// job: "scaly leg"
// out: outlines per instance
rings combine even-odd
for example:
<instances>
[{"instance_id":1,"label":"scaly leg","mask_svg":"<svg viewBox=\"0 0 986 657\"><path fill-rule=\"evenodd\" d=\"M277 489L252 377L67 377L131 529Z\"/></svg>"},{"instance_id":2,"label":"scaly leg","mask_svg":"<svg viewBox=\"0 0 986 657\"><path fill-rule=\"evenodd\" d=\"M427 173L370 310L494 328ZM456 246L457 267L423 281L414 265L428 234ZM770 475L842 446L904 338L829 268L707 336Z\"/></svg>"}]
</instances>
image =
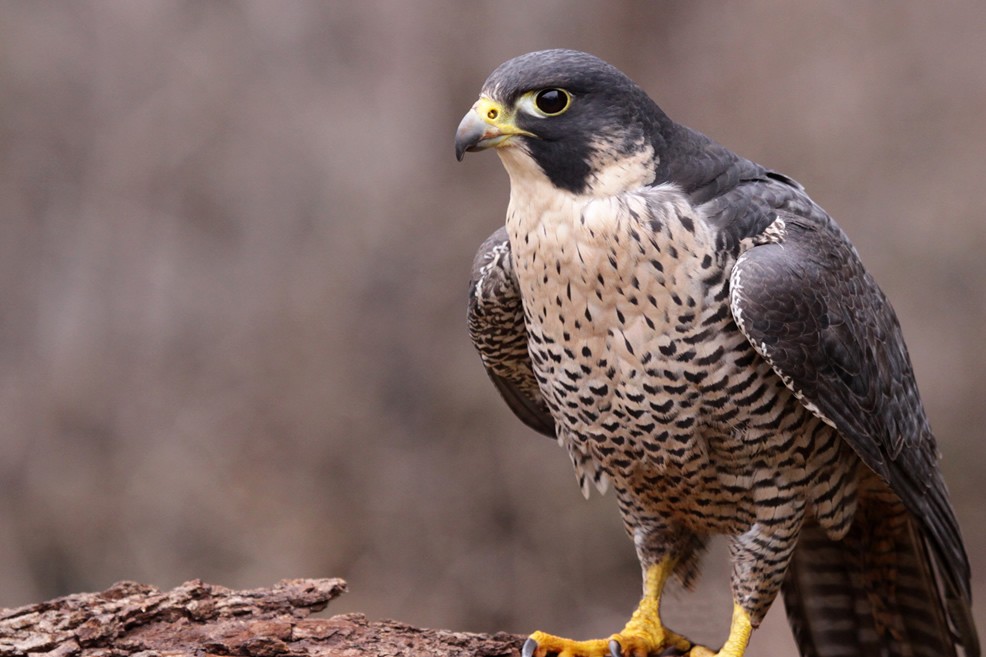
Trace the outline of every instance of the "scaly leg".
<instances>
[{"instance_id":1,"label":"scaly leg","mask_svg":"<svg viewBox=\"0 0 986 657\"><path fill-rule=\"evenodd\" d=\"M752 623L749 615L739 603L734 603L733 613L729 636L719 651L715 653L704 646L696 645L687 653L689 657L744 657L752 631Z\"/></svg>"},{"instance_id":2,"label":"scaly leg","mask_svg":"<svg viewBox=\"0 0 986 657\"><path fill-rule=\"evenodd\" d=\"M794 499L787 513L765 516L744 534L733 537L730 544L730 553L733 569L731 581L734 601L732 621L728 638L720 650L716 653L707 647L696 645L688 652L689 657L744 657L753 628L759 625L779 590L796 543L803 516L803 506L798 499ZM770 511L780 507L771 506ZM742 605L737 600L745 601Z\"/></svg>"},{"instance_id":3,"label":"scaly leg","mask_svg":"<svg viewBox=\"0 0 986 657\"><path fill-rule=\"evenodd\" d=\"M693 643L664 627L659 616L660 598L665 584L673 569L673 561L666 557L660 563L647 567L644 578L644 594L638 606L622 631L606 639L576 641L547 634L539 631L532 634L523 645L522 657L545 657L552 654L561 657L645 657L650 654L657 654L671 646L683 652L692 647Z\"/></svg>"}]
</instances>

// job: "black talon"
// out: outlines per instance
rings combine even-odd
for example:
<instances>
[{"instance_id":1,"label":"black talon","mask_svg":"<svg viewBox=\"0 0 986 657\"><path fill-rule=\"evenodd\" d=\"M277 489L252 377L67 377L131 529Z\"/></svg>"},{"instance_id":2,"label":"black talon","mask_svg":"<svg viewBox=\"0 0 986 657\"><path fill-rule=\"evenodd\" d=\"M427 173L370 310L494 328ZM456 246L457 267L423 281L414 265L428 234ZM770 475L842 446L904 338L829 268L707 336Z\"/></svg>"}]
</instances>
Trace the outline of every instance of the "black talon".
<instances>
[{"instance_id":1,"label":"black talon","mask_svg":"<svg viewBox=\"0 0 986 657\"><path fill-rule=\"evenodd\" d=\"M534 653L538 646L537 642L533 638L528 638L523 645L521 653L522 657L533 657Z\"/></svg>"},{"instance_id":2,"label":"black talon","mask_svg":"<svg viewBox=\"0 0 986 657\"><path fill-rule=\"evenodd\" d=\"M623 657L622 653L622 649L619 643L616 639L611 639L609 642L609 648L611 657Z\"/></svg>"}]
</instances>

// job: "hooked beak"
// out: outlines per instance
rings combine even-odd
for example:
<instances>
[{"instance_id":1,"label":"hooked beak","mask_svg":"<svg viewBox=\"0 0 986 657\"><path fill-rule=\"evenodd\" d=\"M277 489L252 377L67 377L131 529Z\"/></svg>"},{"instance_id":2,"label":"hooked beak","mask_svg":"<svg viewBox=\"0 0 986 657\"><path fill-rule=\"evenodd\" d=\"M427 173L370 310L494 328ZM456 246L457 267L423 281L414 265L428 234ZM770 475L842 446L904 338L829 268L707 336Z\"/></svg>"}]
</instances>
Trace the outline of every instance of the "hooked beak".
<instances>
[{"instance_id":1,"label":"hooked beak","mask_svg":"<svg viewBox=\"0 0 986 657\"><path fill-rule=\"evenodd\" d=\"M482 96L474 105L461 121L456 132L455 144L456 158L461 161L466 151L473 152L503 145L516 135L535 136L531 133L519 128L514 124L513 115L509 113L498 103Z\"/></svg>"}]
</instances>

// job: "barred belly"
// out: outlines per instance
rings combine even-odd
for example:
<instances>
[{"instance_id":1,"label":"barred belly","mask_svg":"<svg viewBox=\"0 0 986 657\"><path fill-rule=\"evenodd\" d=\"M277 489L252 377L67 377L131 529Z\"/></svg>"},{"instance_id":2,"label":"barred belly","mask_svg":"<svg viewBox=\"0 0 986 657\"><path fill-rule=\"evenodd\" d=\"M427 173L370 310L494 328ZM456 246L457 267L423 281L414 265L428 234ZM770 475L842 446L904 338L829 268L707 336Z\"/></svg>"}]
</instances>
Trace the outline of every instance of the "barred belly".
<instances>
[{"instance_id":1,"label":"barred belly","mask_svg":"<svg viewBox=\"0 0 986 657\"><path fill-rule=\"evenodd\" d=\"M857 481L856 458L833 429L807 410L748 342L735 323L729 305L729 272L735 258L714 249L714 234L673 187L657 187L644 196L629 194L567 205L563 201L531 218L522 212L530 208L512 198L507 224L524 308L530 352L536 378L583 486L613 482L626 525L646 566L670 550L687 549L674 541L699 541L710 534L741 535L776 518L795 519L796 526L808 512L834 537L845 535L854 515Z\"/></svg>"}]
</instances>

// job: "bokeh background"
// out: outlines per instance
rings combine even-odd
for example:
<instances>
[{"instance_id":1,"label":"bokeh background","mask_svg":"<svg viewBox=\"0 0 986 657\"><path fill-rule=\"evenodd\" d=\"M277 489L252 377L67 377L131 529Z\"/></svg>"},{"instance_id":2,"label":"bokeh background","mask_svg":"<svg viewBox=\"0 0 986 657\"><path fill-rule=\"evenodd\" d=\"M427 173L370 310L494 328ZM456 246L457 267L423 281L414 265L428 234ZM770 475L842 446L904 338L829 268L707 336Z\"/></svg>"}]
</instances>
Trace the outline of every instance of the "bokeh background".
<instances>
[{"instance_id":1,"label":"bokeh background","mask_svg":"<svg viewBox=\"0 0 986 657\"><path fill-rule=\"evenodd\" d=\"M233 587L265 586L285 577L343 576L353 591L331 609L454 629L528 631L537 627L582 636L608 633L620 626L639 595L638 567L611 498L581 499L564 452L515 421L487 380L463 329L466 282L475 247L503 220L507 179L493 153L453 160L452 133L491 69L510 56L551 46L588 49L628 72L673 116L750 157L799 179L845 228L898 309L973 561L977 600L986 602L986 536L983 486L986 367L986 193L986 4L975 2L617 2L565 1L157 2L127 0L63 3L22 0L0 4L0 608L133 579L167 588L194 577ZM730 606L722 545L713 548L699 594L675 594L669 613L678 625L713 643L726 633ZM757 655L792 651L779 605L755 640Z\"/></svg>"}]
</instances>

